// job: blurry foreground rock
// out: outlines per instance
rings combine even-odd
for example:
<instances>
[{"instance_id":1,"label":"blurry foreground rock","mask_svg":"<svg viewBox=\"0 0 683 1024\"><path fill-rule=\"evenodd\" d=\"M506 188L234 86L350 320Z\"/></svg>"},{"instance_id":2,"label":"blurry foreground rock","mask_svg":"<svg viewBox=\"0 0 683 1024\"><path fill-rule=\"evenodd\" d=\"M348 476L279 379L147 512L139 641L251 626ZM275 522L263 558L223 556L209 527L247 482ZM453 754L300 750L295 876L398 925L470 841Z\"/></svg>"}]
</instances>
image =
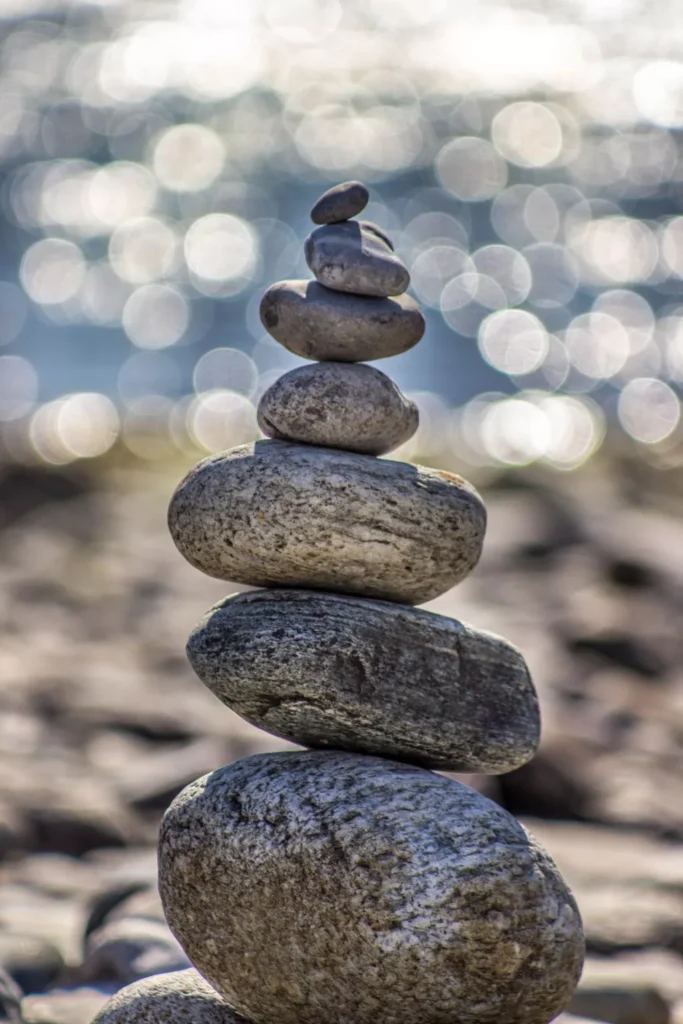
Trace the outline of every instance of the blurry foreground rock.
<instances>
[{"instance_id":1,"label":"blurry foreground rock","mask_svg":"<svg viewBox=\"0 0 683 1024\"><path fill-rule=\"evenodd\" d=\"M239 757L290 746L247 726L204 688L178 650L178 637L186 635L211 603L238 589L196 573L177 556L162 520L179 468L118 471L65 484L22 476L22 499L0 517L0 964L26 993L24 1019L88 1021L111 992L155 963L153 945L172 951L174 941L159 920L154 842L160 813L191 779ZM489 511L488 545L479 568L465 583L427 606L504 635L524 650L540 693L544 722L543 744L531 765L496 779L466 779L518 814L550 852L577 895L585 923L590 957L572 1012L620 1024L683 1021L683 680L683 527L676 498L649 485L636 487L637 507L623 477L614 479L604 467L562 477L509 476L483 492ZM143 967L99 967L95 952L119 928L153 938ZM164 970L177 970L171 951Z\"/></svg>"}]
</instances>

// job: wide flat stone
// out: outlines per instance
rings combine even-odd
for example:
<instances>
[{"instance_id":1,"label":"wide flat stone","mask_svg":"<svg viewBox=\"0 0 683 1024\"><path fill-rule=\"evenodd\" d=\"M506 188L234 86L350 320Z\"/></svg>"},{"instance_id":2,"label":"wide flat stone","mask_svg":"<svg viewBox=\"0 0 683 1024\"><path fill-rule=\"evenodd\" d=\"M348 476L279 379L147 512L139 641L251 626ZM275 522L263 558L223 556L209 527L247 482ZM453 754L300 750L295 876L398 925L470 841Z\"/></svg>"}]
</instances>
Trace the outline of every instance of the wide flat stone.
<instances>
[{"instance_id":1,"label":"wide flat stone","mask_svg":"<svg viewBox=\"0 0 683 1024\"><path fill-rule=\"evenodd\" d=\"M541 735L537 697L521 652L501 638L434 613L362 598L304 591L262 590L230 597L212 608L191 634L187 647L188 658L198 676L224 703L254 725L303 746L322 747L386 756L436 769L464 772L500 773L513 770L533 757Z\"/></svg>"},{"instance_id":2,"label":"wide flat stone","mask_svg":"<svg viewBox=\"0 0 683 1024\"><path fill-rule=\"evenodd\" d=\"M337 224L327 224L314 230L307 238L305 244L305 253L307 264L319 282L332 290L379 297L395 296L404 292L410 283L410 276L406 267L376 230L364 227L357 222L348 221Z\"/></svg>"},{"instance_id":3,"label":"wide flat stone","mask_svg":"<svg viewBox=\"0 0 683 1024\"><path fill-rule=\"evenodd\" d=\"M311 219L316 224L322 225L344 221L357 215L366 207L369 199L369 193L366 187L360 181L348 181L332 187L323 193L311 209Z\"/></svg>"},{"instance_id":4,"label":"wide flat stone","mask_svg":"<svg viewBox=\"0 0 683 1024\"><path fill-rule=\"evenodd\" d=\"M424 334L425 320L415 299L406 294L391 298L379 299L336 292L322 286L316 281L280 281L269 287L261 300L260 311L261 320L269 333L287 349L306 359L361 362L394 356L412 348Z\"/></svg>"},{"instance_id":5,"label":"wide flat stone","mask_svg":"<svg viewBox=\"0 0 683 1024\"><path fill-rule=\"evenodd\" d=\"M402 763L338 752L296 752L253 756L218 770L189 786L165 813L159 840L160 889L169 925L199 970L239 1012L265 1024L317 1024L330 1019L358 1024L494 1024L544 1024L566 1007L579 977L583 953L581 922L575 901L549 857L510 814L475 791L455 781Z\"/></svg>"},{"instance_id":6,"label":"wide flat stone","mask_svg":"<svg viewBox=\"0 0 683 1024\"><path fill-rule=\"evenodd\" d=\"M279 585L346 592L411 604L423 603L446 591L469 573L480 557L486 522L485 509L477 492L463 479L447 472L336 450L267 439L202 459L186 476L171 499L168 516L170 533L184 558L210 576L258 586Z\"/></svg>"},{"instance_id":7,"label":"wide flat stone","mask_svg":"<svg viewBox=\"0 0 683 1024\"><path fill-rule=\"evenodd\" d=\"M132 984L118 991L95 1017L93 1024L246 1024L243 1018L238 1015L193 967L182 971L158 974Z\"/></svg>"},{"instance_id":8,"label":"wide flat stone","mask_svg":"<svg viewBox=\"0 0 683 1024\"><path fill-rule=\"evenodd\" d=\"M392 380L375 368L362 364L326 362L298 367L279 378L262 396L258 409L258 422L263 433L272 438L336 448L372 455L382 455L397 447L414 435L420 418L416 405L404 396Z\"/></svg>"}]
</instances>

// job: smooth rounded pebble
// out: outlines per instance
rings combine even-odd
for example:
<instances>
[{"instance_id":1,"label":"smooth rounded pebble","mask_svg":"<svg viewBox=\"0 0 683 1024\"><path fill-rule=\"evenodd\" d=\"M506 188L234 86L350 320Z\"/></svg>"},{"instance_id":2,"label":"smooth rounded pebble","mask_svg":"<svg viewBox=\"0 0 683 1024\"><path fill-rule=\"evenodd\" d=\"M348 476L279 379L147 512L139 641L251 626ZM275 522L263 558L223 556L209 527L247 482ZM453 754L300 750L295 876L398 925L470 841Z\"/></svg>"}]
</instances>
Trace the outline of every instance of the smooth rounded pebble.
<instances>
[{"instance_id":1,"label":"smooth rounded pebble","mask_svg":"<svg viewBox=\"0 0 683 1024\"><path fill-rule=\"evenodd\" d=\"M425 328L425 319L415 299L406 294L393 298L380 299L346 294L329 290L315 281L294 280L278 282L267 289L261 301L260 312L262 323L269 333L287 349L306 359L358 362L390 357L409 350L422 338Z\"/></svg>"},{"instance_id":2,"label":"smooth rounded pebble","mask_svg":"<svg viewBox=\"0 0 683 1024\"><path fill-rule=\"evenodd\" d=\"M480 557L486 522L486 511L477 492L462 478L442 471L331 449L266 439L205 458L187 474L171 499L168 517L169 530L182 555L193 565L213 577L259 586L279 585L346 592L412 604L423 603L445 592L469 573Z\"/></svg>"},{"instance_id":3,"label":"smooth rounded pebble","mask_svg":"<svg viewBox=\"0 0 683 1024\"><path fill-rule=\"evenodd\" d=\"M416 405L404 396L392 380L375 368L366 365L340 362L324 362L298 367L282 376L263 394L258 407L258 422L263 433L270 437L375 455L387 453L409 439L418 428L419 416Z\"/></svg>"},{"instance_id":4,"label":"smooth rounded pebble","mask_svg":"<svg viewBox=\"0 0 683 1024\"><path fill-rule=\"evenodd\" d=\"M193 968L180 971L153 975L119 990L95 1017L93 1024L246 1024L245 1020L227 1004L210 984Z\"/></svg>"},{"instance_id":5,"label":"smooth rounded pebble","mask_svg":"<svg viewBox=\"0 0 683 1024\"><path fill-rule=\"evenodd\" d=\"M307 264L319 282L332 290L379 297L395 296L404 292L410 283L410 274L404 265L374 228L365 228L357 222L347 221L339 224L327 224L314 230L307 238L304 247Z\"/></svg>"},{"instance_id":6,"label":"smooth rounded pebble","mask_svg":"<svg viewBox=\"0 0 683 1024\"><path fill-rule=\"evenodd\" d=\"M360 1024L544 1024L567 1006L582 968L583 940L578 907L553 862L512 816L484 796L454 780L396 762L339 752L295 752L253 756L216 771L184 789L163 817L159 845L160 889L168 922L198 969L238 1011L263 1024L318 1024L326 1020Z\"/></svg>"},{"instance_id":7,"label":"smooth rounded pebble","mask_svg":"<svg viewBox=\"0 0 683 1024\"><path fill-rule=\"evenodd\" d=\"M230 597L214 607L191 633L186 650L195 673L220 700L252 724L303 746L334 748L390 757L436 769L460 772L501 773L518 768L534 756L540 737L540 718L537 697L521 652L501 638L434 613L362 598L306 591L262 590Z\"/></svg>"},{"instance_id":8,"label":"smooth rounded pebble","mask_svg":"<svg viewBox=\"0 0 683 1024\"><path fill-rule=\"evenodd\" d=\"M367 189L360 181L348 181L332 187L323 193L311 209L311 219L315 224L322 225L344 221L357 215L366 207L369 199L369 193Z\"/></svg>"}]
</instances>

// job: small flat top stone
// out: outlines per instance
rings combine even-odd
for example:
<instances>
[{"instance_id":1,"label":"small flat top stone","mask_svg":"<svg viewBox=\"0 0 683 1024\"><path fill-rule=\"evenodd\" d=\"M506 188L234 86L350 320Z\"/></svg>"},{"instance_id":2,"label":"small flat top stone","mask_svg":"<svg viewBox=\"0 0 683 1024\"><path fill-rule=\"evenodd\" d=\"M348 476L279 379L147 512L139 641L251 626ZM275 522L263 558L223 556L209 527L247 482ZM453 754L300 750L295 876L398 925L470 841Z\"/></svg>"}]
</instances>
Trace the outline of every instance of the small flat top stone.
<instances>
[{"instance_id":1,"label":"small flat top stone","mask_svg":"<svg viewBox=\"0 0 683 1024\"><path fill-rule=\"evenodd\" d=\"M410 275L407 268L395 253L377 228L354 221L346 221L341 223L327 224L317 228L308 236L304 246L306 261L318 281L327 288L338 291L383 298L399 295L409 287Z\"/></svg>"},{"instance_id":2,"label":"small flat top stone","mask_svg":"<svg viewBox=\"0 0 683 1024\"><path fill-rule=\"evenodd\" d=\"M369 198L369 193L367 189L360 181L348 181L335 186L323 193L313 206L311 212L311 219L316 225L329 224L347 220L359 214L367 205Z\"/></svg>"},{"instance_id":3,"label":"small flat top stone","mask_svg":"<svg viewBox=\"0 0 683 1024\"><path fill-rule=\"evenodd\" d=\"M180 971L154 975L134 983L120 990L102 1009L92 1024L248 1024L235 1012L194 968Z\"/></svg>"}]
</instances>

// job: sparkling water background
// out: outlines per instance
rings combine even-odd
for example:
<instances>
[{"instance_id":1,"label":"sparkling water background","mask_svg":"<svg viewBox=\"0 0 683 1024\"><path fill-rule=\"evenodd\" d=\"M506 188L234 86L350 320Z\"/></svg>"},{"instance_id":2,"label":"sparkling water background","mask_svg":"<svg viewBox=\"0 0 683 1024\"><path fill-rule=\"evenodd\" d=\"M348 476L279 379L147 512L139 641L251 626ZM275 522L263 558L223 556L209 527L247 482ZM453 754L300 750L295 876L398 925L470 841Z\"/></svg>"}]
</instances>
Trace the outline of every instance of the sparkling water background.
<instances>
[{"instance_id":1,"label":"sparkling water background","mask_svg":"<svg viewBox=\"0 0 683 1024\"><path fill-rule=\"evenodd\" d=\"M0 0L0 431L7 454L58 464L101 454L118 442L146 459L181 451L211 451L258 436L254 404L273 378L300 362L266 335L257 316L260 294L276 278L310 276L302 256L310 206L322 188L358 176L372 188L367 216L389 230L412 273L412 290L428 313L428 335L416 349L382 365L419 403L423 426L397 455L497 466L541 462L563 470L582 465L609 437L664 465L678 465L681 446L680 386L683 381L683 61L683 13L672 3L650 4L624 0L552 2L409 0Z\"/></svg>"}]
</instances>

